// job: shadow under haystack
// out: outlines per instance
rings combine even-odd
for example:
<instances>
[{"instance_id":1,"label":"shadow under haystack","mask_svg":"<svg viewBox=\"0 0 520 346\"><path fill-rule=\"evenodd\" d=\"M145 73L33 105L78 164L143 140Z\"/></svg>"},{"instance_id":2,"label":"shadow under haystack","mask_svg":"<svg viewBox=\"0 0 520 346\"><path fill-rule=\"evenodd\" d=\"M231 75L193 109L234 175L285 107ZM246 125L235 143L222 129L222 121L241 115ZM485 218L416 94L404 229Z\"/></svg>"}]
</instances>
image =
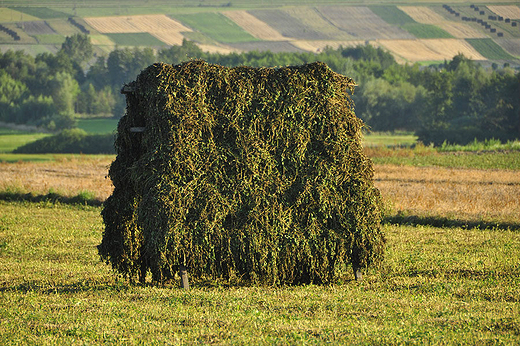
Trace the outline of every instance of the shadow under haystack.
<instances>
[{"instance_id":1,"label":"shadow under haystack","mask_svg":"<svg viewBox=\"0 0 520 346\"><path fill-rule=\"evenodd\" d=\"M113 194L106 200L102 214L106 228L98 251L102 258L131 280L138 277L143 283L149 271L155 283L163 283L173 278L179 265L188 267L191 278L262 284L332 283L344 274L347 267L364 268L381 260L385 241L381 229L381 197L373 182L373 166L361 148L362 121L354 115L348 91L353 92L354 81L332 71L323 63L280 68L223 67L196 60L174 66L160 63L148 67L128 87L126 115L119 122L116 143L117 158L111 166L109 174L114 184Z\"/></svg>"}]
</instances>

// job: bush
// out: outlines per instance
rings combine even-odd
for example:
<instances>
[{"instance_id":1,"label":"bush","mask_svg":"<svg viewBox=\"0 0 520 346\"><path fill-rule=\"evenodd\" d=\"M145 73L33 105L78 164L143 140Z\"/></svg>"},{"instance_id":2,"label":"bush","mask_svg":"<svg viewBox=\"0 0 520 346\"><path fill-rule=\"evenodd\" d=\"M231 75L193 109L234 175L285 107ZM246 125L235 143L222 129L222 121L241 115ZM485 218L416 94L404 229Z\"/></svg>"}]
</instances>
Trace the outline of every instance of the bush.
<instances>
[{"instance_id":1,"label":"bush","mask_svg":"<svg viewBox=\"0 0 520 346\"><path fill-rule=\"evenodd\" d=\"M64 130L58 134L53 136L43 138L20 147L13 151L15 153L24 153L28 154L43 153L67 153L100 154L111 154L115 153L114 144L114 139L112 134L94 135L90 135L80 129L70 129L68 130Z\"/></svg>"},{"instance_id":2,"label":"bush","mask_svg":"<svg viewBox=\"0 0 520 346\"><path fill-rule=\"evenodd\" d=\"M361 145L362 121L355 117L347 90L353 91L353 80L335 73L322 63L276 69L243 67L227 68L198 61L177 65L155 64L144 70L130 86L135 91L127 95L127 113L119 122L116 143L117 156L109 172L115 188L105 203L102 213L105 225L102 243L98 247L100 256L125 276L133 280L137 275L143 283L149 270L155 283L163 283L174 278L179 265L187 266L193 279L224 280L263 284L332 283L350 266L364 268L381 260L385 241L381 229L381 200L379 192L373 185L373 169L371 161L364 155ZM131 127L146 127L143 133L130 132Z\"/></svg>"}]
</instances>

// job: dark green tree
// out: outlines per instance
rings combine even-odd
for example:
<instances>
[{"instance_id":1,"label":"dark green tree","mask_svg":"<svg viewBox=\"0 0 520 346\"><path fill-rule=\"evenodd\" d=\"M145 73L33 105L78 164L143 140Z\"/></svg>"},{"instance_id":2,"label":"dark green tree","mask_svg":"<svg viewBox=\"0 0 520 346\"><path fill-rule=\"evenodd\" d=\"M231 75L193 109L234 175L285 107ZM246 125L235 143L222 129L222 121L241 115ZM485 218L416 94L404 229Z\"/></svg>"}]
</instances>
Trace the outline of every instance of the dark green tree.
<instances>
[{"instance_id":1,"label":"dark green tree","mask_svg":"<svg viewBox=\"0 0 520 346\"><path fill-rule=\"evenodd\" d=\"M82 34L74 34L74 35L66 37L65 42L62 44L61 51L71 58L71 60L81 66L84 67L89 60L93 58L93 46L88 35Z\"/></svg>"}]
</instances>

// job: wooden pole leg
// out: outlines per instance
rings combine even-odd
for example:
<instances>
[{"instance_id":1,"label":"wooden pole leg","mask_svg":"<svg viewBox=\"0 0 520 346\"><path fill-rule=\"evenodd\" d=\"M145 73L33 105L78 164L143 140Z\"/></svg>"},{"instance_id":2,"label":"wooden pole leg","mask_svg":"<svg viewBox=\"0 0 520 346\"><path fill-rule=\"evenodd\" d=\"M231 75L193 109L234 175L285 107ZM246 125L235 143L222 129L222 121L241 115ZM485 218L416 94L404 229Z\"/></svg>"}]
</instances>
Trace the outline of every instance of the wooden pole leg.
<instances>
[{"instance_id":1,"label":"wooden pole leg","mask_svg":"<svg viewBox=\"0 0 520 346\"><path fill-rule=\"evenodd\" d=\"M188 290L189 288L189 283L188 278L187 269L184 265L180 265L179 268L179 273L181 280L181 288Z\"/></svg>"},{"instance_id":2,"label":"wooden pole leg","mask_svg":"<svg viewBox=\"0 0 520 346\"><path fill-rule=\"evenodd\" d=\"M362 271L361 268L354 266L353 265L353 269L356 282L357 281L362 281L363 279Z\"/></svg>"}]
</instances>

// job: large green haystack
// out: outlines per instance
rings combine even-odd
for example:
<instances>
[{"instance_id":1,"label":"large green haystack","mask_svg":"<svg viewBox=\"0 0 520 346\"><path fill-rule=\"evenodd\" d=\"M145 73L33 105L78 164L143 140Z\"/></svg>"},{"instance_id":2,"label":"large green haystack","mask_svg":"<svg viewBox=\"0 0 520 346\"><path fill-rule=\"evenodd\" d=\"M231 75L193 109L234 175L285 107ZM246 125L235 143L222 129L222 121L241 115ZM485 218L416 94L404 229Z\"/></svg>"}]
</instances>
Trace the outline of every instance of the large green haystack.
<instances>
[{"instance_id":1,"label":"large green haystack","mask_svg":"<svg viewBox=\"0 0 520 346\"><path fill-rule=\"evenodd\" d=\"M363 268L382 259L385 241L381 229L380 193L373 185L373 165L361 150L361 121L354 115L348 92L353 90L353 80L333 72L323 63L274 69L242 67L228 68L199 61L192 61L179 65L155 64L144 70L130 86L133 92L127 95L127 113L119 123L116 143L117 157L109 171L115 187L102 212L105 224L105 232L99 250L101 256L123 275L143 281L148 271L157 284L172 279L179 265L187 266L192 279L219 279L260 284L333 283L350 266ZM144 128L144 133L131 132L134 127Z\"/></svg>"}]
</instances>

